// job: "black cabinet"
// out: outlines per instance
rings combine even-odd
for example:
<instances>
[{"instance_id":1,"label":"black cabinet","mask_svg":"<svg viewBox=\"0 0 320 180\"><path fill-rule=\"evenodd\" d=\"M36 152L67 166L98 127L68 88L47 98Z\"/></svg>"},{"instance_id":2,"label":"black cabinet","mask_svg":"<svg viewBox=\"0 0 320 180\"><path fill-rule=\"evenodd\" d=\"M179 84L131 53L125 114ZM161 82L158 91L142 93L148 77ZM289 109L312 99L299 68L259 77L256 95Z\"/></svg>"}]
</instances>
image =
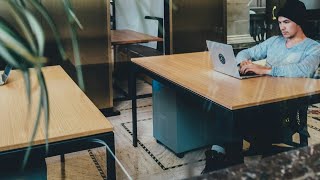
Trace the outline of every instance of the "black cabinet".
<instances>
[{"instance_id":1,"label":"black cabinet","mask_svg":"<svg viewBox=\"0 0 320 180\"><path fill-rule=\"evenodd\" d=\"M206 51L206 40L211 40L226 43L226 0L164 0L164 7L165 11L164 16L165 38L165 54L171 54L193 52Z\"/></svg>"}]
</instances>

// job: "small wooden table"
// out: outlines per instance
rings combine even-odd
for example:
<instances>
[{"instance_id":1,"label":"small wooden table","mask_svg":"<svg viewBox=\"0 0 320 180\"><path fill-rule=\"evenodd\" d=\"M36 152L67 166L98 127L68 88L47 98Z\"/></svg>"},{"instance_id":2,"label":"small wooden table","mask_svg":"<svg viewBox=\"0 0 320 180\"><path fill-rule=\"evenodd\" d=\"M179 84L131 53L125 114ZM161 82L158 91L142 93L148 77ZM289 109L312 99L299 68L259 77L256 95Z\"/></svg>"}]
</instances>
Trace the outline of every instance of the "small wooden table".
<instances>
[{"instance_id":1,"label":"small wooden table","mask_svg":"<svg viewBox=\"0 0 320 180\"><path fill-rule=\"evenodd\" d=\"M114 45L124 45L140 43L145 43L155 41L163 41L163 39L158 37L157 37L142 33L131 30L123 29L125 30L111 30L111 44Z\"/></svg>"},{"instance_id":2,"label":"small wooden table","mask_svg":"<svg viewBox=\"0 0 320 180\"><path fill-rule=\"evenodd\" d=\"M45 77L48 90L50 110L49 137L49 150L47 155L45 149L44 118L42 117L34 143L32 147L30 158L27 165L32 168L38 167L45 171L45 157L64 154L103 146L103 145L92 142L93 139L99 139L107 143L113 153L115 152L113 126L99 110L89 99L60 66L52 66L42 68ZM0 86L0 93L1 97L0 106L1 115L0 122L0 172L5 168L14 171L21 168L24 155L29 144L33 130L39 99L39 89L34 70L31 70L32 105L28 113L28 104L23 77L19 71L13 70L10 75L7 84ZM115 161L109 151L107 151L107 170L108 177L115 179Z\"/></svg>"},{"instance_id":3,"label":"small wooden table","mask_svg":"<svg viewBox=\"0 0 320 180\"><path fill-rule=\"evenodd\" d=\"M264 108L273 104L286 102L289 103L294 103L298 102L302 105L313 104L320 101L320 80L307 78L292 78L274 77L266 76L241 80L220 73L213 70L209 54L208 52L200 52L198 53L191 53L150 57L138 58L132 59L132 72L130 81L132 82L132 105L133 139L133 146L137 147L137 131L136 86L135 87L137 73L143 73L160 82L168 87L178 91L186 93L191 96L195 96L209 103L215 108L216 112L220 112L224 115L221 120L230 122L233 126L231 130L235 145L233 150L239 154L242 150L242 142L243 138L241 133L235 124L242 122L240 118L244 115L255 113L258 108Z\"/></svg>"}]
</instances>

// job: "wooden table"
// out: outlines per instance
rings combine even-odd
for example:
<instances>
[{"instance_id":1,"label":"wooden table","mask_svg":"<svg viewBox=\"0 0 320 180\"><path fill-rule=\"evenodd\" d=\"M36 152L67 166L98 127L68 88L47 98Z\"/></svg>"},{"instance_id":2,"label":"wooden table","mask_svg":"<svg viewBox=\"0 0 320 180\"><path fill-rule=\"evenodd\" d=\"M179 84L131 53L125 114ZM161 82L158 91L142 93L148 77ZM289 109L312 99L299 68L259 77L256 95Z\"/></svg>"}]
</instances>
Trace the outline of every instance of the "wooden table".
<instances>
[{"instance_id":1,"label":"wooden table","mask_svg":"<svg viewBox=\"0 0 320 180\"><path fill-rule=\"evenodd\" d=\"M114 45L124 45L140 43L145 43L155 41L163 41L163 39L158 37L157 37L142 33L131 30L123 29L125 30L111 30L111 44Z\"/></svg>"},{"instance_id":2,"label":"wooden table","mask_svg":"<svg viewBox=\"0 0 320 180\"><path fill-rule=\"evenodd\" d=\"M49 151L47 155L45 152L45 146L44 123L40 124L34 143L28 163L30 167L45 166L45 157L57 155L104 146L103 145L91 142L92 139L100 139L106 142L114 154L114 140L113 127L111 124L72 80L60 66L52 66L50 67L44 67L43 70L48 90L50 110L49 139ZM33 70L31 78L32 86L32 105L30 113L28 111L28 104L24 86L24 81L21 73L15 70L10 74L7 84L0 87L1 100L0 103L1 114L0 123L0 130L1 134L0 139L0 169L4 168L9 165L9 169L14 168L18 169L21 167L23 158L31 137L34 125L34 120L36 116L39 91L36 81L36 77ZM115 179L115 161L107 150L107 166L108 176ZM41 122L45 121L42 115Z\"/></svg>"},{"instance_id":3,"label":"wooden table","mask_svg":"<svg viewBox=\"0 0 320 180\"><path fill-rule=\"evenodd\" d=\"M257 107L263 108L274 103L280 103L285 101L291 103L298 100L302 104L311 104L319 102L320 86L320 81L315 79L303 78L286 78L266 76L241 80L222 74L213 70L211 61L208 52L201 52L197 53L192 53L172 55L148 57L132 59L133 64L132 73L130 81L132 84L132 97L133 145L137 147L137 121L136 98L136 74L142 72L163 84L178 91L183 91L188 93L192 96L196 96L205 100L210 103L220 112L224 112L225 120L232 122L237 122L241 121L239 114L248 113L254 113ZM235 126L233 134L236 146L235 151L242 152L242 137Z\"/></svg>"}]
</instances>

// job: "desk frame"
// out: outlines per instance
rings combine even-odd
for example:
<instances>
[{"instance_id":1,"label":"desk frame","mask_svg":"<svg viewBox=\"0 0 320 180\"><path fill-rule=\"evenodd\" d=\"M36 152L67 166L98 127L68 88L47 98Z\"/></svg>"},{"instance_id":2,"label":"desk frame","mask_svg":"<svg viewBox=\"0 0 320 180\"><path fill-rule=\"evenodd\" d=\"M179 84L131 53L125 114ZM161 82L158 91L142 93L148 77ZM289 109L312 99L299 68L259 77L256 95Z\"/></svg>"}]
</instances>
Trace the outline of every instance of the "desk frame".
<instances>
[{"instance_id":1,"label":"desk frame","mask_svg":"<svg viewBox=\"0 0 320 180\"><path fill-rule=\"evenodd\" d=\"M234 132L231 136L233 138L233 142L230 144L232 152L230 152L230 156L235 157L242 157L242 147L243 135L238 131L236 127L237 123L241 123L240 114L249 113L254 113L257 108L262 108L273 105L279 103L295 103L299 102L299 104L304 105L309 105L314 104L320 102L320 94L311 95L303 97L290 99L273 103L264 104L241 109L231 110L223 106L186 88L157 74L139 65L132 62L131 65L130 88L129 89L132 100L132 112L133 146L137 147L138 138L137 137L137 106L136 83L137 73L143 73L148 76L155 80L156 80L174 90L180 92L186 92L191 96L195 96L202 99L206 102L213 106L223 113L225 114L224 120L228 120L233 126L231 131Z\"/></svg>"},{"instance_id":2,"label":"desk frame","mask_svg":"<svg viewBox=\"0 0 320 180\"><path fill-rule=\"evenodd\" d=\"M125 33L133 33L135 37L135 34L148 36L148 37L144 39L133 37L135 38L130 38L126 41L116 41L112 39L115 39L111 37L111 44L113 47L114 60L114 64L118 63L117 62L117 57L118 49L120 46L124 47L127 51L126 53L128 57L130 53L128 51L127 46L135 44L152 42L156 42L163 41L163 38L156 37L146 34L134 31L132 30L125 29L121 30L113 30L113 32L120 31L124 32ZM131 100L130 89L130 82L128 82L128 92L127 92L119 87L116 83L114 83L114 87L125 97L122 98L115 98L114 101L122 101ZM143 98L152 97L152 94L146 94L142 95L139 95L138 98ZM129 66L131 65L129 61ZM127 79L130 80L130 78Z\"/></svg>"},{"instance_id":3,"label":"desk frame","mask_svg":"<svg viewBox=\"0 0 320 180\"><path fill-rule=\"evenodd\" d=\"M108 145L114 155L115 153L114 134L111 130L111 132L104 133L95 135L72 139L57 142L49 143L49 151L46 155L45 144L38 145L32 146L32 148L28 162L26 168L31 170L35 167L40 168L42 172L46 177L46 167L45 158L50 156L63 155L67 153L75 152L90 149L104 146L91 140L95 139L99 139L103 141ZM10 173L16 173L22 166L23 159L27 148L23 148L19 149L0 152L0 170L8 170L9 175L10 177ZM107 157L106 161L107 167L107 174L108 178L112 179L116 179L115 159L113 157L110 152L106 148Z\"/></svg>"}]
</instances>

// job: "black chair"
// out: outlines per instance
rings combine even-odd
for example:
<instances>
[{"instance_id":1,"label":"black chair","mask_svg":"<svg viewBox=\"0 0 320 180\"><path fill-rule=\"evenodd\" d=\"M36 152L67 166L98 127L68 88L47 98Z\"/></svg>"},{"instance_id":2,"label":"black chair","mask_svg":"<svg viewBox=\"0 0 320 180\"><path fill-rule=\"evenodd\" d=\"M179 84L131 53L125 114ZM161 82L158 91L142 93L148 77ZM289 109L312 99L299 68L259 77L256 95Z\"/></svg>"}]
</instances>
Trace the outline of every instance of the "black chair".
<instances>
[{"instance_id":1,"label":"black chair","mask_svg":"<svg viewBox=\"0 0 320 180\"><path fill-rule=\"evenodd\" d=\"M250 14L250 34L253 38L257 44L260 43L265 40L266 36L266 27L265 14Z\"/></svg>"},{"instance_id":2,"label":"black chair","mask_svg":"<svg viewBox=\"0 0 320 180\"><path fill-rule=\"evenodd\" d=\"M127 46L127 49L129 53L130 58L133 57L141 57L154 56L163 55L163 42L157 42L157 47L156 49L142 45L138 44L130 45ZM163 18L161 18L153 16L145 16L145 19L150 20L154 20L158 21L158 37L163 38Z\"/></svg>"},{"instance_id":3,"label":"black chair","mask_svg":"<svg viewBox=\"0 0 320 180\"><path fill-rule=\"evenodd\" d=\"M300 147L308 146L308 139L310 136L308 132L307 125L307 117L308 107L307 105L303 105L298 101L288 103L284 102L283 104L277 105L275 109L273 104L267 108L268 110L261 111L259 118L262 118L262 122L266 122L256 127L257 123L251 126L251 128L244 138L250 143L250 147L249 151L244 151L244 156L261 155L268 156ZM299 136L299 142L294 142L292 137L297 132ZM281 146L272 146L272 144L285 144L291 147ZM256 134L260 134L259 138L256 140ZM271 122L274 123L267 124Z\"/></svg>"},{"instance_id":4,"label":"black chair","mask_svg":"<svg viewBox=\"0 0 320 180\"><path fill-rule=\"evenodd\" d=\"M131 58L142 57L163 55L163 42L157 42L157 49L138 44L127 45L122 47L118 49L118 54L122 54L125 61L122 62L121 65L117 66L117 71L114 72L114 77L116 77L119 79L129 79L130 73L130 64ZM163 38L163 18L156 17L152 16L145 16L145 19L150 20L154 20L158 21L158 37ZM115 101L119 101L126 100L130 99L130 94L129 90L130 88L130 84L128 80L128 92L127 92L114 83L114 87L122 94L126 97L122 98L116 98ZM138 98L149 97L153 95L151 94L143 94L136 97Z\"/></svg>"}]
</instances>

